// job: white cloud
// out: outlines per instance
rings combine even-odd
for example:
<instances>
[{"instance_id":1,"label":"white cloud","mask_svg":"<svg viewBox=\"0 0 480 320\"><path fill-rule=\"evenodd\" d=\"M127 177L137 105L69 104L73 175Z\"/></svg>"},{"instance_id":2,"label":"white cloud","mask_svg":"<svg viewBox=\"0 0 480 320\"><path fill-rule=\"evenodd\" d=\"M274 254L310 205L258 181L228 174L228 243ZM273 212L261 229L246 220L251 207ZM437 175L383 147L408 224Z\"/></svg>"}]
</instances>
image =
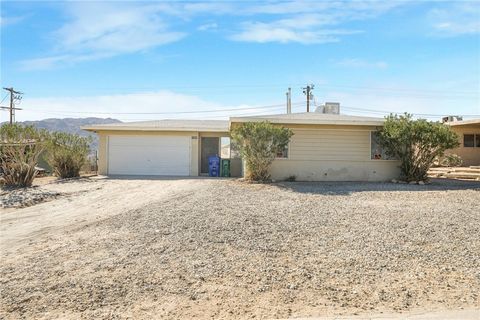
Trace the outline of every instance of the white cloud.
<instances>
[{"instance_id":1,"label":"white cloud","mask_svg":"<svg viewBox=\"0 0 480 320\"><path fill-rule=\"evenodd\" d=\"M373 68L384 69L388 67L388 64L384 61L372 61L372 62L357 58L351 58L347 59L344 59L336 62L335 64L342 67L355 68Z\"/></svg>"},{"instance_id":2,"label":"white cloud","mask_svg":"<svg viewBox=\"0 0 480 320\"><path fill-rule=\"evenodd\" d=\"M142 52L183 39L187 34L173 26L184 25L194 17L205 15L228 15L242 18L255 16L260 18L247 21L233 22L239 29L230 34L229 38L236 41L257 42L278 42L282 43L293 42L305 44L335 42L340 40L342 36L359 33L359 30L341 27L346 22L373 18L390 10L404 2L366 1L307 2L303 1L271 2L262 4L246 2L133 2L127 1L79 2L73 1L64 3L66 22L46 38L52 40L51 51L41 56L26 60L21 63L23 69L46 69L61 65L71 65L84 61L96 60L125 54ZM197 31L216 30L218 25L212 22L197 27Z\"/></svg>"},{"instance_id":3,"label":"white cloud","mask_svg":"<svg viewBox=\"0 0 480 320\"><path fill-rule=\"evenodd\" d=\"M107 3L86 2L82 3L68 3L68 14L71 20L53 33L51 37L55 41L54 52L48 56L22 61L23 68L28 69L49 68L59 64L72 64L83 61L94 60L121 54L143 51L158 46L177 41L184 37L186 33L171 31L161 15L161 10L166 10L166 6L158 5L137 5L129 3Z\"/></svg>"},{"instance_id":4,"label":"white cloud","mask_svg":"<svg viewBox=\"0 0 480 320\"><path fill-rule=\"evenodd\" d=\"M0 26L4 27L7 26L16 24L21 22L27 18L27 16L10 16L8 17L4 16L0 16Z\"/></svg>"},{"instance_id":5,"label":"white cloud","mask_svg":"<svg viewBox=\"0 0 480 320\"><path fill-rule=\"evenodd\" d=\"M443 36L454 36L470 34L476 34L480 33L480 8L477 1L464 1L443 7L430 10L427 16L430 23L436 35Z\"/></svg>"},{"instance_id":6,"label":"white cloud","mask_svg":"<svg viewBox=\"0 0 480 320\"><path fill-rule=\"evenodd\" d=\"M87 61L96 60L112 56L112 53L93 53L89 54L69 54L61 55L39 58L30 59L21 61L20 65L22 70L43 70L50 69L60 64L63 65L72 65L81 62Z\"/></svg>"},{"instance_id":7,"label":"white cloud","mask_svg":"<svg viewBox=\"0 0 480 320\"><path fill-rule=\"evenodd\" d=\"M340 41L342 35L358 34L360 30L342 28L338 26L350 21L370 19L382 14L403 3L399 2L379 2L375 1L357 2L314 2L292 1L281 3L253 6L246 11L252 14L266 14L270 16L283 16L274 20L268 19L264 21L250 21L242 23L240 31L231 36L232 40L264 43L265 42L278 42L282 43L295 42L306 44L335 42Z\"/></svg>"},{"instance_id":8,"label":"white cloud","mask_svg":"<svg viewBox=\"0 0 480 320\"><path fill-rule=\"evenodd\" d=\"M75 97L66 97L24 98L21 106L23 110L17 114L17 121L34 120L49 118L79 118L86 117L115 118L124 121L135 121L172 118L217 119L226 119L230 116L239 115L251 115L277 113L285 108L282 106L274 108L258 109L253 105L240 104L234 105L227 105L202 99L196 96L177 93L170 91L160 91L110 95ZM237 110L204 113L197 111L214 110L223 110L226 109L241 109Z\"/></svg>"},{"instance_id":9,"label":"white cloud","mask_svg":"<svg viewBox=\"0 0 480 320\"><path fill-rule=\"evenodd\" d=\"M243 31L232 36L231 39L238 41L245 41L262 43L271 42L278 42L282 43L295 42L305 44L339 42L339 35L354 34L362 31L333 29L313 30L301 27L291 27L285 26L282 22L278 23L270 23L253 22L243 24Z\"/></svg>"},{"instance_id":10,"label":"white cloud","mask_svg":"<svg viewBox=\"0 0 480 320\"><path fill-rule=\"evenodd\" d=\"M218 24L216 23L208 23L201 25L196 29L200 31L205 31L216 30L218 28Z\"/></svg>"}]
</instances>

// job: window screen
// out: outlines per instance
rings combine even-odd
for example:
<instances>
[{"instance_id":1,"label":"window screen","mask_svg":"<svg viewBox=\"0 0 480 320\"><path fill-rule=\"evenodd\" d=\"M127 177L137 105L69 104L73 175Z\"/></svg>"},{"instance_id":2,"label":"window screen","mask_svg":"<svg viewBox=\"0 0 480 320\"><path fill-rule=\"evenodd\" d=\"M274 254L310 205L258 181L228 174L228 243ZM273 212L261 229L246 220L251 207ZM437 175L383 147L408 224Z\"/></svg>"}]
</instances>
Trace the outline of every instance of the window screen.
<instances>
[{"instance_id":1,"label":"window screen","mask_svg":"<svg viewBox=\"0 0 480 320\"><path fill-rule=\"evenodd\" d=\"M395 160L395 158L390 156L385 152L381 146L378 141L377 133L375 132L371 132L371 159L376 160Z\"/></svg>"},{"instance_id":2,"label":"window screen","mask_svg":"<svg viewBox=\"0 0 480 320\"><path fill-rule=\"evenodd\" d=\"M464 143L463 141L464 147L474 147L474 141L475 139L474 134L464 134Z\"/></svg>"},{"instance_id":3,"label":"window screen","mask_svg":"<svg viewBox=\"0 0 480 320\"><path fill-rule=\"evenodd\" d=\"M288 158L288 146L286 147L282 150L283 151L277 152L276 157L279 158Z\"/></svg>"}]
</instances>

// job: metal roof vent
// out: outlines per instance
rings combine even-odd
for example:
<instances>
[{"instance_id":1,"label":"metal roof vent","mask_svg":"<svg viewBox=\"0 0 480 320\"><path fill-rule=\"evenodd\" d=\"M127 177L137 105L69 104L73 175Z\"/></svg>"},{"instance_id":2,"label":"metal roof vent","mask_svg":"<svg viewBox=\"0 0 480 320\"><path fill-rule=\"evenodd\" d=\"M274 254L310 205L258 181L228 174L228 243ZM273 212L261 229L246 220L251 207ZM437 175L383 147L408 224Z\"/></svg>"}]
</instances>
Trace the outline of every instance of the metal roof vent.
<instances>
[{"instance_id":1,"label":"metal roof vent","mask_svg":"<svg viewBox=\"0 0 480 320\"><path fill-rule=\"evenodd\" d=\"M325 104L321 106L317 107L315 111L319 113L330 114L340 114L340 103L336 102L325 102Z\"/></svg>"},{"instance_id":2,"label":"metal roof vent","mask_svg":"<svg viewBox=\"0 0 480 320\"><path fill-rule=\"evenodd\" d=\"M446 116L442 118L442 123L453 122L458 121L462 121L463 119L463 117L461 116Z\"/></svg>"}]
</instances>

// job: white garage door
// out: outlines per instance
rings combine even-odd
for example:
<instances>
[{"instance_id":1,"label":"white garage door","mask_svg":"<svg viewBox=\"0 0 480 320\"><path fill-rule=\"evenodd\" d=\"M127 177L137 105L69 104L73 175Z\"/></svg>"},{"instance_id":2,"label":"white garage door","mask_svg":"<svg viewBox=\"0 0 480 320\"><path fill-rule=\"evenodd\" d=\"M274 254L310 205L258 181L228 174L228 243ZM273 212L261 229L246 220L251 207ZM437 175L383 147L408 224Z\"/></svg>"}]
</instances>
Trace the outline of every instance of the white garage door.
<instances>
[{"instance_id":1,"label":"white garage door","mask_svg":"<svg viewBox=\"0 0 480 320\"><path fill-rule=\"evenodd\" d=\"M188 176L190 172L190 161L191 157L190 146L191 137L179 136L109 136L108 143L108 174L131 175L155 175Z\"/></svg>"}]
</instances>

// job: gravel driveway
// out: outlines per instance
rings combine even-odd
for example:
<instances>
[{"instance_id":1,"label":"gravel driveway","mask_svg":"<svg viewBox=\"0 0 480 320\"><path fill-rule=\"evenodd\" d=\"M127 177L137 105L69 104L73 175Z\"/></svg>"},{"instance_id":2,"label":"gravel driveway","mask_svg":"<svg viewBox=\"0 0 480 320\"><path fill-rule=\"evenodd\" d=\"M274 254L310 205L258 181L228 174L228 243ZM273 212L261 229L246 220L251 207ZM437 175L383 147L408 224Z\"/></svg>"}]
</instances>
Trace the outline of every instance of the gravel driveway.
<instances>
[{"instance_id":1,"label":"gravel driveway","mask_svg":"<svg viewBox=\"0 0 480 320\"><path fill-rule=\"evenodd\" d=\"M355 314L467 308L478 306L480 286L480 184L476 182L454 182L442 180L426 186L370 183L285 183L270 185L251 185L232 180L194 179L165 181L149 180L135 182L143 188L135 188L135 183L128 180L104 180L100 187L69 198L72 207L83 202L85 212L100 210L101 216L92 215L81 223L66 219L51 223L63 227L33 236L27 233L16 239L10 229L18 230L22 222L11 218L10 226L1 224L13 249L3 249L0 270L0 284L2 289L0 318L137 319L168 318L277 318ZM5 216L18 214L25 219L24 212L42 206L53 208L53 212L44 211L44 220L51 214L55 217L63 209L55 204L60 202L65 212L70 212L65 198L59 198L43 204L7 212ZM122 193L128 193L129 207L121 199ZM124 203L124 209L114 203L109 197ZM88 203L80 198L89 196L96 200ZM118 191L106 194L105 189Z\"/></svg>"}]
</instances>

